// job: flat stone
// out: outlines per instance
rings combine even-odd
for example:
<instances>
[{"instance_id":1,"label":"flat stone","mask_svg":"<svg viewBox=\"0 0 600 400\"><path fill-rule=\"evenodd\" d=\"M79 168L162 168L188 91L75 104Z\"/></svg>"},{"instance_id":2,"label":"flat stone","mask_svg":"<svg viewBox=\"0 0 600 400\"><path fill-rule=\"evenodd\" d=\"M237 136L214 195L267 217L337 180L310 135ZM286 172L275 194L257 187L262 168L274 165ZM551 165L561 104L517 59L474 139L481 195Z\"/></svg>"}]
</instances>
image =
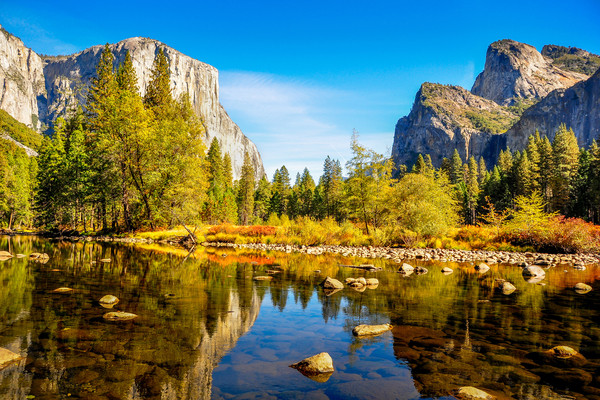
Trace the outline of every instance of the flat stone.
<instances>
[{"instance_id":1,"label":"flat stone","mask_svg":"<svg viewBox=\"0 0 600 400\"><path fill-rule=\"evenodd\" d=\"M454 273L453 272L453 270L451 268L447 267L443 267L441 271L442 273L446 275Z\"/></svg>"},{"instance_id":2,"label":"flat stone","mask_svg":"<svg viewBox=\"0 0 600 400\"><path fill-rule=\"evenodd\" d=\"M271 276L257 276L253 277L253 280L258 281L266 281L271 280L274 278Z\"/></svg>"},{"instance_id":3,"label":"flat stone","mask_svg":"<svg viewBox=\"0 0 600 400\"><path fill-rule=\"evenodd\" d=\"M463 400L494 400L495 397L480 389L470 386L460 387L456 392L456 398Z\"/></svg>"},{"instance_id":4,"label":"flat stone","mask_svg":"<svg viewBox=\"0 0 600 400\"><path fill-rule=\"evenodd\" d=\"M0 259L8 259L13 257L13 256L10 252L4 251L0 251Z\"/></svg>"},{"instance_id":5,"label":"flat stone","mask_svg":"<svg viewBox=\"0 0 600 400\"><path fill-rule=\"evenodd\" d=\"M374 325L366 325L362 324L355 327L352 332L356 336L372 336L379 335L388 331L392 329L392 325L388 324Z\"/></svg>"},{"instance_id":6,"label":"flat stone","mask_svg":"<svg viewBox=\"0 0 600 400\"><path fill-rule=\"evenodd\" d=\"M110 263L111 261L111 259L109 258L106 258L98 260L103 263Z\"/></svg>"},{"instance_id":7,"label":"flat stone","mask_svg":"<svg viewBox=\"0 0 600 400\"><path fill-rule=\"evenodd\" d=\"M125 321L132 320L138 317L138 315L131 313L126 312L122 312L116 311L118 312L110 312L103 315L103 319L110 321Z\"/></svg>"},{"instance_id":8,"label":"flat stone","mask_svg":"<svg viewBox=\"0 0 600 400\"><path fill-rule=\"evenodd\" d=\"M70 293L74 291L74 289L66 287L60 287L58 288L53 290L52 292L55 293L65 294L66 293Z\"/></svg>"}]
</instances>

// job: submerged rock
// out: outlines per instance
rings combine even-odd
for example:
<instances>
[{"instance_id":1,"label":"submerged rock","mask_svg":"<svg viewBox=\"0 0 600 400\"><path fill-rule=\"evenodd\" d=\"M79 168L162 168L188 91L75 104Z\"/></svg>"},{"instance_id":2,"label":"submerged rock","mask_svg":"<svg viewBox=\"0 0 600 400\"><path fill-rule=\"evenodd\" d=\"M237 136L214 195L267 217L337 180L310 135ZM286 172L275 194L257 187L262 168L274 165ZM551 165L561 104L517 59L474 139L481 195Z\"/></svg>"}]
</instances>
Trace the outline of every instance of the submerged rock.
<instances>
[{"instance_id":1,"label":"submerged rock","mask_svg":"<svg viewBox=\"0 0 600 400\"><path fill-rule=\"evenodd\" d=\"M100 305L105 308L111 308L115 306L119 301L119 300L116 296L110 295L104 295L99 301Z\"/></svg>"},{"instance_id":2,"label":"submerged rock","mask_svg":"<svg viewBox=\"0 0 600 400\"><path fill-rule=\"evenodd\" d=\"M66 293L70 293L74 291L74 289L66 287L60 287L58 288L53 290L52 292L55 293L59 293L63 294Z\"/></svg>"},{"instance_id":3,"label":"submerged rock","mask_svg":"<svg viewBox=\"0 0 600 400\"><path fill-rule=\"evenodd\" d=\"M591 286L584 283L579 282L574 286L574 290L578 293L581 294L586 293L592 290L592 288Z\"/></svg>"},{"instance_id":4,"label":"submerged rock","mask_svg":"<svg viewBox=\"0 0 600 400\"><path fill-rule=\"evenodd\" d=\"M111 261L111 259L109 258L106 258L98 260L103 263L110 263Z\"/></svg>"},{"instance_id":5,"label":"submerged rock","mask_svg":"<svg viewBox=\"0 0 600 400\"><path fill-rule=\"evenodd\" d=\"M266 281L271 280L274 278L271 276L257 276L253 277L253 280L258 281Z\"/></svg>"},{"instance_id":6,"label":"submerged rock","mask_svg":"<svg viewBox=\"0 0 600 400\"><path fill-rule=\"evenodd\" d=\"M118 312L110 312L103 315L103 319L110 321L127 321L132 320L138 317L138 315L131 313L126 312L122 312L116 311Z\"/></svg>"},{"instance_id":7,"label":"submerged rock","mask_svg":"<svg viewBox=\"0 0 600 400\"><path fill-rule=\"evenodd\" d=\"M388 331L392 329L392 325L388 324L374 325L366 325L362 324L364 325L359 325L354 328L351 332L356 336L372 336L379 335Z\"/></svg>"},{"instance_id":8,"label":"submerged rock","mask_svg":"<svg viewBox=\"0 0 600 400\"><path fill-rule=\"evenodd\" d=\"M311 374L317 374L330 373L334 372L333 362L331 357L327 352L323 352L316 355L309 357L289 366L304 373Z\"/></svg>"},{"instance_id":9,"label":"submerged rock","mask_svg":"<svg viewBox=\"0 0 600 400\"><path fill-rule=\"evenodd\" d=\"M20 355L17 354L7 349L3 348L0 347L0 369L1 369L7 366L8 364L21 358Z\"/></svg>"},{"instance_id":10,"label":"submerged rock","mask_svg":"<svg viewBox=\"0 0 600 400\"><path fill-rule=\"evenodd\" d=\"M423 267L419 267L421 266L415 268L415 273L418 275L423 275L428 273L428 269Z\"/></svg>"},{"instance_id":11,"label":"submerged rock","mask_svg":"<svg viewBox=\"0 0 600 400\"><path fill-rule=\"evenodd\" d=\"M459 388L456 392L456 398L463 400L493 400L497 397L491 395L484 391L480 389L470 386L468 386Z\"/></svg>"},{"instance_id":12,"label":"submerged rock","mask_svg":"<svg viewBox=\"0 0 600 400\"><path fill-rule=\"evenodd\" d=\"M345 287L344 286L339 280L332 278L328 276L322 283L321 286L326 289L342 289Z\"/></svg>"}]
</instances>

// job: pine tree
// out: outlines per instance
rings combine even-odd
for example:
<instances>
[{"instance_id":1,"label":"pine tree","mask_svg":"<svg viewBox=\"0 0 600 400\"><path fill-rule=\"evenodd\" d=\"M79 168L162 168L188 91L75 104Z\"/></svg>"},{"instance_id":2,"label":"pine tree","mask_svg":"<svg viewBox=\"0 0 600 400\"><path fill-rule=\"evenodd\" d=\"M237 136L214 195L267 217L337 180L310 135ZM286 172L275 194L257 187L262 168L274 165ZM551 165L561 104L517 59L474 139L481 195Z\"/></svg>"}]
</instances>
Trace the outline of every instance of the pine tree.
<instances>
[{"instance_id":1,"label":"pine tree","mask_svg":"<svg viewBox=\"0 0 600 400\"><path fill-rule=\"evenodd\" d=\"M149 84L144 97L144 103L147 108L152 109L155 113L164 114L172 105L174 101L171 88L170 77L169 62L162 48L160 48L156 54Z\"/></svg>"},{"instance_id":2,"label":"pine tree","mask_svg":"<svg viewBox=\"0 0 600 400\"><path fill-rule=\"evenodd\" d=\"M556 133L552 146L553 171L554 171L551 184L552 190L552 209L564 214L568 213L568 206L573 180L577 173L578 167L579 149L576 138L572 130L567 130L566 126L562 124Z\"/></svg>"},{"instance_id":3,"label":"pine tree","mask_svg":"<svg viewBox=\"0 0 600 400\"><path fill-rule=\"evenodd\" d=\"M245 225L251 222L254 210L255 178L253 164L248 152L246 151L245 153L243 166L238 188L238 206L239 220L240 224Z\"/></svg>"},{"instance_id":4,"label":"pine tree","mask_svg":"<svg viewBox=\"0 0 600 400\"><path fill-rule=\"evenodd\" d=\"M513 174L515 178L515 187L513 192L515 196L529 196L534 190L532 175L532 163L529 161L527 149L515 159L513 166L514 169Z\"/></svg>"},{"instance_id":5,"label":"pine tree","mask_svg":"<svg viewBox=\"0 0 600 400\"><path fill-rule=\"evenodd\" d=\"M457 184L464 181L463 170L463 163L457 149L455 149L452 157L450 161L450 172L449 174L451 184Z\"/></svg>"},{"instance_id":6,"label":"pine tree","mask_svg":"<svg viewBox=\"0 0 600 400\"><path fill-rule=\"evenodd\" d=\"M271 186L269 182L264 175L259 181L254 196L254 215L258 220L262 221L266 221L269 217L269 213L271 197Z\"/></svg>"},{"instance_id":7,"label":"pine tree","mask_svg":"<svg viewBox=\"0 0 600 400\"><path fill-rule=\"evenodd\" d=\"M229 153L225 153L223 157L223 176L225 188L230 189L234 188L233 187L233 179L232 162Z\"/></svg>"},{"instance_id":8,"label":"pine tree","mask_svg":"<svg viewBox=\"0 0 600 400\"><path fill-rule=\"evenodd\" d=\"M323 170L323 174L321 178L320 187L321 185L319 196L323 205L323 215L334 218L340 222L342 215L342 201L341 201L343 186L341 165L339 160L335 160L327 156L324 162Z\"/></svg>"}]
</instances>

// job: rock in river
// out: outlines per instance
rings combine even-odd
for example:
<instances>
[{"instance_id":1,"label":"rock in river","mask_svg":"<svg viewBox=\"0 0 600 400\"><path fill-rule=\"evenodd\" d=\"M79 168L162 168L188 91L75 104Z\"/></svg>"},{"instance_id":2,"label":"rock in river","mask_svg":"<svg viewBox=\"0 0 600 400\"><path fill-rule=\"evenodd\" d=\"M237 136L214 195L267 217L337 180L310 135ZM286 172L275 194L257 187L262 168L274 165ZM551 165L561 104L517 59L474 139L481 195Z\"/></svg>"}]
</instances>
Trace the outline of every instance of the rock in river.
<instances>
[{"instance_id":1,"label":"rock in river","mask_svg":"<svg viewBox=\"0 0 600 400\"><path fill-rule=\"evenodd\" d=\"M516 289L516 287L511 283L507 281L504 281L500 283L499 287L504 295L509 295L515 291Z\"/></svg>"},{"instance_id":2,"label":"rock in river","mask_svg":"<svg viewBox=\"0 0 600 400\"><path fill-rule=\"evenodd\" d=\"M100 305L105 308L111 308L115 306L119 301L119 300L116 296L110 295L104 295L99 301Z\"/></svg>"},{"instance_id":3,"label":"rock in river","mask_svg":"<svg viewBox=\"0 0 600 400\"><path fill-rule=\"evenodd\" d=\"M339 280L332 278L328 276L321 284L323 288L328 289L342 289L345 287L344 286Z\"/></svg>"},{"instance_id":4,"label":"rock in river","mask_svg":"<svg viewBox=\"0 0 600 400\"><path fill-rule=\"evenodd\" d=\"M274 278L271 276L256 276L252 279L258 281L264 281L271 280Z\"/></svg>"},{"instance_id":5,"label":"rock in river","mask_svg":"<svg viewBox=\"0 0 600 400\"><path fill-rule=\"evenodd\" d=\"M316 355L309 357L289 366L294 368L304 373L311 374L315 374L330 373L334 371L332 359L330 355L325 352L323 352Z\"/></svg>"},{"instance_id":6,"label":"rock in river","mask_svg":"<svg viewBox=\"0 0 600 400\"><path fill-rule=\"evenodd\" d=\"M483 263L480 263L475 266L475 270L480 273L482 274L485 273L490 270L490 268L487 264Z\"/></svg>"},{"instance_id":7,"label":"rock in river","mask_svg":"<svg viewBox=\"0 0 600 400\"><path fill-rule=\"evenodd\" d=\"M480 389L470 386L469 386L459 388L456 392L456 398L463 400L494 400L496 396L493 396Z\"/></svg>"},{"instance_id":8,"label":"rock in river","mask_svg":"<svg viewBox=\"0 0 600 400\"><path fill-rule=\"evenodd\" d=\"M581 294L586 293L592 290L592 288L591 286L584 283L579 282L574 286L574 290L578 293Z\"/></svg>"},{"instance_id":9,"label":"rock in river","mask_svg":"<svg viewBox=\"0 0 600 400\"><path fill-rule=\"evenodd\" d=\"M401 267L399 268L398 272L406 276L410 275L411 274L414 272L414 267L406 263L403 263Z\"/></svg>"},{"instance_id":10,"label":"rock in river","mask_svg":"<svg viewBox=\"0 0 600 400\"><path fill-rule=\"evenodd\" d=\"M534 278L539 277L544 277L545 273L544 269L538 266L534 265L530 265L525 267L522 272L523 277L526 279L534 277Z\"/></svg>"},{"instance_id":11,"label":"rock in river","mask_svg":"<svg viewBox=\"0 0 600 400\"><path fill-rule=\"evenodd\" d=\"M132 320L138 317L136 314L125 312L110 312L103 315L103 319L110 321L127 321Z\"/></svg>"},{"instance_id":12,"label":"rock in river","mask_svg":"<svg viewBox=\"0 0 600 400\"><path fill-rule=\"evenodd\" d=\"M11 362L16 360L20 358L21 357L17 354L9 350L4 348L0 348L0 369L4 368L6 366Z\"/></svg>"},{"instance_id":13,"label":"rock in river","mask_svg":"<svg viewBox=\"0 0 600 400\"><path fill-rule=\"evenodd\" d=\"M379 335L392 329L392 325L388 324L384 324L380 325L359 325L354 328L352 332L356 336L372 336Z\"/></svg>"},{"instance_id":14,"label":"rock in river","mask_svg":"<svg viewBox=\"0 0 600 400\"><path fill-rule=\"evenodd\" d=\"M445 268L442 268L441 272L446 275L452 274L453 272L453 270L452 269L448 267L443 267Z\"/></svg>"},{"instance_id":15,"label":"rock in river","mask_svg":"<svg viewBox=\"0 0 600 400\"><path fill-rule=\"evenodd\" d=\"M6 251L0 251L0 261L8 260L9 259L13 257L14 256L10 253Z\"/></svg>"}]
</instances>

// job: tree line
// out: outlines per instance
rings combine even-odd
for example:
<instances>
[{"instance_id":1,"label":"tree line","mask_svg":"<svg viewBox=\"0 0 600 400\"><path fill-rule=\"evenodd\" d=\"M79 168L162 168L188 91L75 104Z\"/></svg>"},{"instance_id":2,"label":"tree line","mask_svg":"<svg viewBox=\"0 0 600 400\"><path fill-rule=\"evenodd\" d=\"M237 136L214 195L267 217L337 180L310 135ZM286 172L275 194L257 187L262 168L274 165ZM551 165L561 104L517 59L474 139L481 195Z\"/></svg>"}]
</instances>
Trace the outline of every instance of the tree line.
<instances>
[{"instance_id":1,"label":"tree line","mask_svg":"<svg viewBox=\"0 0 600 400\"><path fill-rule=\"evenodd\" d=\"M80 109L69 117L56 119L51 137L45 137L39 147L39 157L30 159L13 149L16 156L0 156L0 178L4 184L0 191L0 216L4 225L10 227L16 223L47 228L118 232L169 227L183 223L279 224L284 219L307 218L354 222L369 234L386 227L398 227L426 236L438 235L459 224L477 224L489 216L490 208L499 212L516 208L515 199L539 194L547 211L580 218L597 223L600 219L600 150L595 141L589 149L579 147L573 131L561 125L552 141L536 132L523 151L502 150L494 167L488 170L483 159L470 158L464 162L457 151L438 168L433 167L430 155L419 155L414 166L394 166L391 159L361 145L356 131L351 140L352 157L345 165L345 177L340 161L326 157L321 177L316 182L307 169L297 174L293 183L285 165L276 170L271 180L264 176L257 181L250 156L246 152L240 178L234 181L230 154L223 153L216 137L207 149L203 141L206 134L202 119L195 115L187 95L174 98L170 84L169 61L161 49L157 52L146 93L141 96L130 54L116 69L111 49L106 44L88 92L84 110Z\"/></svg>"}]
</instances>

